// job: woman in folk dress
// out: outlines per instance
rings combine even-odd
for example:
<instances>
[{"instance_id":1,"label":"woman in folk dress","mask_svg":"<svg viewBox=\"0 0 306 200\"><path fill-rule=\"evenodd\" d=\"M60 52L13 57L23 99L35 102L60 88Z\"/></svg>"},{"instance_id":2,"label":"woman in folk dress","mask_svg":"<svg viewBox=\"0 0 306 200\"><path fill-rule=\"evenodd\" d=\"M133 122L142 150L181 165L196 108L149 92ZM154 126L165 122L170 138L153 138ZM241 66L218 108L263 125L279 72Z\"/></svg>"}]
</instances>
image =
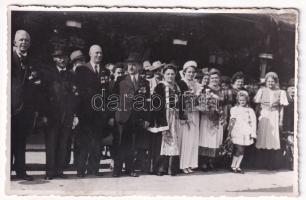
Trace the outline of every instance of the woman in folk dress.
<instances>
[{"instance_id":1,"label":"woman in folk dress","mask_svg":"<svg viewBox=\"0 0 306 200\"><path fill-rule=\"evenodd\" d=\"M182 94L188 94L190 97L188 102L187 96L183 95L185 107L187 118L186 120L180 120L180 126L179 133L181 141L180 142L180 168L185 174L192 173L194 168L198 168L198 154L199 132L199 111L195 110L194 98L198 93L202 86L195 80L195 73L196 67L192 65L185 65L183 69L183 76L184 76L182 80L178 82ZM186 104L190 104L189 106Z\"/></svg>"},{"instance_id":2,"label":"woman in folk dress","mask_svg":"<svg viewBox=\"0 0 306 200\"><path fill-rule=\"evenodd\" d=\"M179 126L179 119L182 115L178 108L179 102L180 90L178 86L175 81L176 70L174 66L168 63L163 70L164 80L157 84L154 90L154 93L152 97L152 102L157 111L154 111L154 123L151 124L154 125L148 129L153 135L154 133L155 146L153 154L154 154L154 171L156 175L161 176L167 174L174 176L178 173L179 149L179 138L178 134Z\"/></svg>"},{"instance_id":3,"label":"woman in folk dress","mask_svg":"<svg viewBox=\"0 0 306 200\"><path fill-rule=\"evenodd\" d=\"M226 117L224 115L225 113L223 109L222 102L224 98L222 90L220 86L220 71L215 69L210 69L210 76L208 88L206 88L204 92L208 100L214 102L216 107L210 110L205 112L201 112L200 119L200 126L199 145L200 166L204 172L210 169L213 170L215 169L214 164L219 148L222 143L223 139L223 128Z\"/></svg>"}]
</instances>

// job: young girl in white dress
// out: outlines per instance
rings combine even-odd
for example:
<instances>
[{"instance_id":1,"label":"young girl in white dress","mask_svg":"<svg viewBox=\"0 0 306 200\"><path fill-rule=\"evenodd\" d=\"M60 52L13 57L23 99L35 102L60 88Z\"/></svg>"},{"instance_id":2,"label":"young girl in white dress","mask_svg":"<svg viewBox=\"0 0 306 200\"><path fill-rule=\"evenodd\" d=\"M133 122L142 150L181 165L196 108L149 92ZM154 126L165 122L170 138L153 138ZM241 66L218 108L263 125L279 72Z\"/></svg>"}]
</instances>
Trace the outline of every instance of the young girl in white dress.
<instances>
[{"instance_id":1,"label":"young girl in white dress","mask_svg":"<svg viewBox=\"0 0 306 200\"><path fill-rule=\"evenodd\" d=\"M245 147L251 145L256 137L256 116L254 110L248 106L249 99L248 92L240 90L237 95L237 105L231 108L230 113L229 135L234 145L234 150L235 150L231 166L232 171L236 173L244 173L240 166L241 162L243 158Z\"/></svg>"}]
</instances>

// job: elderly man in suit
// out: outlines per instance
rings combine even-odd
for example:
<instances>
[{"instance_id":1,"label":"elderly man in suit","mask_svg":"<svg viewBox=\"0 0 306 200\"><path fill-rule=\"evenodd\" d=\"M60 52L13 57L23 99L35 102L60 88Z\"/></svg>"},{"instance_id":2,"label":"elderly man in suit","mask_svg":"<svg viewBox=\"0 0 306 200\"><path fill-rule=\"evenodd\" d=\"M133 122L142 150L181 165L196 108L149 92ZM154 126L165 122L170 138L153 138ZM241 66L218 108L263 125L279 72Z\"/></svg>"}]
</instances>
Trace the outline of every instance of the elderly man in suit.
<instances>
[{"instance_id":1,"label":"elderly man in suit","mask_svg":"<svg viewBox=\"0 0 306 200\"><path fill-rule=\"evenodd\" d=\"M73 121L77 121L75 118L78 94L76 91L76 84L74 81L74 74L66 68L67 66L69 58L64 50L58 49L53 52L52 54L54 65L42 71L42 83L44 87L44 95L46 100L44 106L44 115L46 116L48 121L47 130L45 134L46 152L46 172L45 179L50 180L54 178L68 178L63 172L65 165L65 159L67 152L68 141L71 136L72 132Z\"/></svg>"},{"instance_id":2,"label":"elderly man in suit","mask_svg":"<svg viewBox=\"0 0 306 200\"><path fill-rule=\"evenodd\" d=\"M114 137L114 166L113 177L117 177L121 176L123 162L125 162L125 174L129 175L133 177L137 177L138 175L135 170L135 165L136 157L137 153L135 147L135 143L137 135L142 134L144 130L143 129L149 127L148 112L148 104L147 104L150 93L149 82L140 76L139 73L141 69L141 65L139 63L140 60L135 56L131 56L127 61L127 68L128 74L119 78L116 83L114 90L118 95L120 99L120 107L115 113L115 118L117 127L117 131Z\"/></svg>"},{"instance_id":3,"label":"elderly man in suit","mask_svg":"<svg viewBox=\"0 0 306 200\"><path fill-rule=\"evenodd\" d=\"M11 169L16 171L16 178L27 180L33 180L32 176L26 175L25 158L26 138L33 128L35 124L35 120L37 115L37 106L36 101L33 97L41 83L37 76L37 70L30 65L31 62L28 54L28 50L30 46L30 34L24 30L18 30L15 34L13 50L11 56Z\"/></svg>"},{"instance_id":4,"label":"elderly man in suit","mask_svg":"<svg viewBox=\"0 0 306 200\"><path fill-rule=\"evenodd\" d=\"M79 109L80 129L80 133L78 139L81 142L79 148L79 157L77 171L77 177L83 177L87 175L103 176L103 172L99 172L100 161L101 157L101 152L100 143L104 133L104 128L107 123L109 117L108 116L109 113L105 110L103 111L94 109L93 105L93 101L95 96L101 94L102 90L101 77L107 69L104 68L101 64L102 59L103 55L102 48L98 45L92 45L89 51L90 61L84 65L80 66L76 69L76 77L80 94L81 101Z\"/></svg>"}]
</instances>

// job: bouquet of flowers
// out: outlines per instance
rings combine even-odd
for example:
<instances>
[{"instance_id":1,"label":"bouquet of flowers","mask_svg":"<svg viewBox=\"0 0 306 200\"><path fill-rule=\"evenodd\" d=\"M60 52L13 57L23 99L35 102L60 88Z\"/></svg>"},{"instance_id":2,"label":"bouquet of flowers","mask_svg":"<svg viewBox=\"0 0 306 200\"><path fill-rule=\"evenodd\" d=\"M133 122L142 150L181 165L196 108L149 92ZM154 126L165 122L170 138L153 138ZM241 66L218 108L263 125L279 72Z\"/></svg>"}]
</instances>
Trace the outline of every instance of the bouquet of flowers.
<instances>
[{"instance_id":1,"label":"bouquet of flowers","mask_svg":"<svg viewBox=\"0 0 306 200\"><path fill-rule=\"evenodd\" d=\"M281 136L281 144L283 152L283 155L288 162L289 160L289 165L290 169L293 169L294 155L294 133L290 131L283 131L282 135Z\"/></svg>"},{"instance_id":2,"label":"bouquet of flowers","mask_svg":"<svg viewBox=\"0 0 306 200\"><path fill-rule=\"evenodd\" d=\"M195 105L196 101L196 95L191 91L186 91L184 94L183 98L184 100L185 110L189 111L193 111L195 107L196 103Z\"/></svg>"},{"instance_id":3,"label":"bouquet of flowers","mask_svg":"<svg viewBox=\"0 0 306 200\"><path fill-rule=\"evenodd\" d=\"M220 120L222 119L223 113L222 109L219 108L219 102L218 100L210 90L208 87L203 94L202 92L197 99L197 107L202 113L207 115L209 120L215 123L214 124L214 125L218 125Z\"/></svg>"},{"instance_id":4,"label":"bouquet of flowers","mask_svg":"<svg viewBox=\"0 0 306 200\"><path fill-rule=\"evenodd\" d=\"M220 146L218 155L221 157L227 157L231 158L231 157L233 153L233 147L234 149L233 145L234 146L230 137L229 137L223 142L224 143Z\"/></svg>"}]
</instances>

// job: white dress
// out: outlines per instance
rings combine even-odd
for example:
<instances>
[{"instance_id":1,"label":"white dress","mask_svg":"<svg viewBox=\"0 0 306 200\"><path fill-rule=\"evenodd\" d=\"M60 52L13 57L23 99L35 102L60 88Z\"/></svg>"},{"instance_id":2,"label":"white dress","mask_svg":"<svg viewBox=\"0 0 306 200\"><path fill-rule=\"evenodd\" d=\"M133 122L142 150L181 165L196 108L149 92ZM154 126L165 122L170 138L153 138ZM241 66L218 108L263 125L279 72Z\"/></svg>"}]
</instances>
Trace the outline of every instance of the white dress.
<instances>
[{"instance_id":1,"label":"white dress","mask_svg":"<svg viewBox=\"0 0 306 200\"><path fill-rule=\"evenodd\" d=\"M231 136L232 140L233 143L239 145L248 146L252 144L254 142L252 138L256 138L256 116L252 108L248 107L235 106L231 108L230 113L230 119L235 119L235 123L231 132Z\"/></svg>"},{"instance_id":2,"label":"white dress","mask_svg":"<svg viewBox=\"0 0 306 200\"><path fill-rule=\"evenodd\" d=\"M189 123L188 122L187 124L185 120L180 120L179 134L180 142L180 169L193 168L197 168L198 166L198 154L199 132L199 111L188 111L187 114L188 119ZM197 94L199 89L201 88L199 84L195 81L192 81L188 82L188 81L183 79L186 83L189 89L195 94Z\"/></svg>"},{"instance_id":3,"label":"white dress","mask_svg":"<svg viewBox=\"0 0 306 200\"><path fill-rule=\"evenodd\" d=\"M288 102L285 91L278 89L273 90L266 88L260 88L254 98L254 101L261 104L260 116L258 120L257 139L256 144L256 148L261 149L272 149L276 150L280 149L279 123L279 113L282 106L288 105Z\"/></svg>"}]
</instances>

